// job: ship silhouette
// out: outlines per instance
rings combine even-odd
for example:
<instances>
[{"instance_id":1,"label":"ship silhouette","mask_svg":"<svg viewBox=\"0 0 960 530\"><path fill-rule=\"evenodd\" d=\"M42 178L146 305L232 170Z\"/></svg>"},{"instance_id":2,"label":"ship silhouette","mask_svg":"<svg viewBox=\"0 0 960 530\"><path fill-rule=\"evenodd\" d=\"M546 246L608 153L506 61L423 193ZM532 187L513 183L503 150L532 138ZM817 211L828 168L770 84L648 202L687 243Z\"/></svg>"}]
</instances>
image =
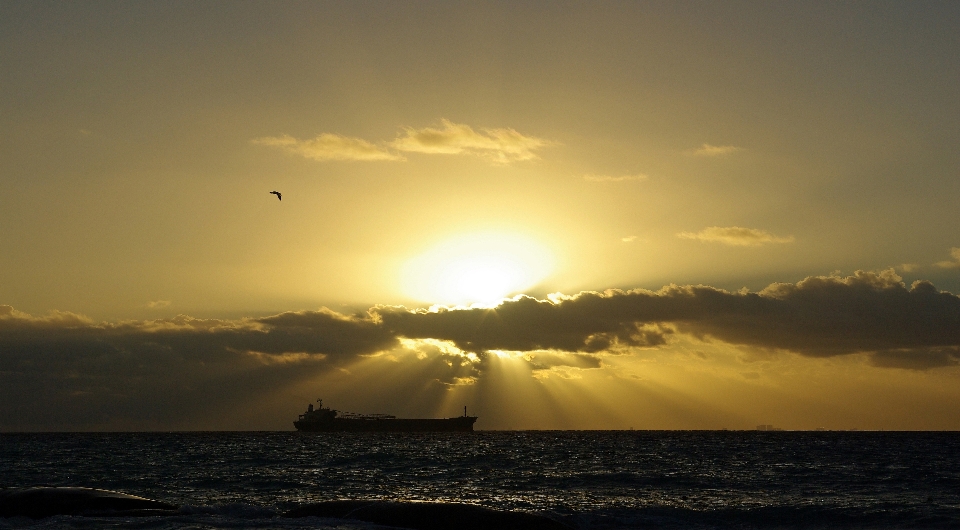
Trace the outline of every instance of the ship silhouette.
<instances>
[{"instance_id":1,"label":"ship silhouette","mask_svg":"<svg viewBox=\"0 0 960 530\"><path fill-rule=\"evenodd\" d=\"M473 432L473 426L478 416L468 416L465 407L463 416L449 418L429 419L418 419L400 418L386 414L359 414L340 411L323 406L322 400L318 400L318 407L314 408L313 404L309 404L306 412L300 415L294 425L298 431L309 432Z\"/></svg>"}]
</instances>

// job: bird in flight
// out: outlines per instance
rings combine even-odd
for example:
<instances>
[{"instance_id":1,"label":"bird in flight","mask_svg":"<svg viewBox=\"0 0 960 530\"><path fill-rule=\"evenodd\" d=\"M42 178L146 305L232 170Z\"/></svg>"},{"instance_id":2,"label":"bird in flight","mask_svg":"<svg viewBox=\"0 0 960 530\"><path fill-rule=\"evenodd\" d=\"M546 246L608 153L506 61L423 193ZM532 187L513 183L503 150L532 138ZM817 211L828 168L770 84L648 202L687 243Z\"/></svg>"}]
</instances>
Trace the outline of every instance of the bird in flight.
<instances>
[{"instance_id":1,"label":"bird in flight","mask_svg":"<svg viewBox=\"0 0 960 530\"><path fill-rule=\"evenodd\" d=\"M270 194L274 194L277 196L278 200L282 200L281 195L281 193L277 191L271 191Z\"/></svg>"}]
</instances>

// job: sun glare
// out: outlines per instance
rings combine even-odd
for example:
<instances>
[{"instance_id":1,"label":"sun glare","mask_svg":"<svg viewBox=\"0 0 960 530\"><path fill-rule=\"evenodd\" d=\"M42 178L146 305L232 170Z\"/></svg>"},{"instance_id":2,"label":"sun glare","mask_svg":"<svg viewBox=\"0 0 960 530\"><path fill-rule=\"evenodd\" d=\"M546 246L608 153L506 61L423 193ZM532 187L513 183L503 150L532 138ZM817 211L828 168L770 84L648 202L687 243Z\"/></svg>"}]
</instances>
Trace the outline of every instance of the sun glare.
<instances>
[{"instance_id":1,"label":"sun glare","mask_svg":"<svg viewBox=\"0 0 960 530\"><path fill-rule=\"evenodd\" d=\"M401 273L402 286L406 294L416 299L435 304L468 304L491 305L510 295L518 294L544 279L553 269L553 257L545 247L526 237L512 234L494 233L477 233L457 237L442 242L407 262Z\"/></svg>"}]
</instances>

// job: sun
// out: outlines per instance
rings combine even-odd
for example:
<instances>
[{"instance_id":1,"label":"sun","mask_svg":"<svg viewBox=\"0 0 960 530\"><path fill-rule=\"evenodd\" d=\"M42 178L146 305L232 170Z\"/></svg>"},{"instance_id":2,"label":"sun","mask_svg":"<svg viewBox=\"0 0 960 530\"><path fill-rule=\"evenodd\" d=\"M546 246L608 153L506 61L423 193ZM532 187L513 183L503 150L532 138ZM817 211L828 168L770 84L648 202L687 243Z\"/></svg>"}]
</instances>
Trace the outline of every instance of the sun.
<instances>
[{"instance_id":1,"label":"sun","mask_svg":"<svg viewBox=\"0 0 960 530\"><path fill-rule=\"evenodd\" d=\"M404 264L401 273L401 285L406 295L416 299L434 304L457 305L492 305L509 296L520 293L541 281L553 270L553 258L549 250L537 242L525 236L495 232L482 232L462 235L442 241Z\"/></svg>"}]
</instances>

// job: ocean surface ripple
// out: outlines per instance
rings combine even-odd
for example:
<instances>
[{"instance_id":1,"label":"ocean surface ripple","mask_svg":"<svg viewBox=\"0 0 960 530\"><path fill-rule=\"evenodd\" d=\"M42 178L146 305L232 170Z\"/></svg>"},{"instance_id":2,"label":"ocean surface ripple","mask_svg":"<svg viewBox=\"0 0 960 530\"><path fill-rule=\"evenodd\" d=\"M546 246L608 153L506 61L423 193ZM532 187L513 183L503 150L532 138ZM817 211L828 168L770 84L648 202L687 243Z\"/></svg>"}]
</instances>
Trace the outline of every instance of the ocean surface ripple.
<instances>
[{"instance_id":1,"label":"ocean surface ripple","mask_svg":"<svg viewBox=\"0 0 960 530\"><path fill-rule=\"evenodd\" d=\"M373 524L330 519L281 519L280 514L303 504L342 499L458 502L545 515L580 529L673 528L960 528L960 432L570 431L484 431L468 434L237 432L155 433L32 433L0 435L0 487L75 486L113 490L167 502L182 507L171 517L111 518L58 516L46 519L0 518L0 528L321 528L358 529L381 528Z\"/></svg>"}]
</instances>

